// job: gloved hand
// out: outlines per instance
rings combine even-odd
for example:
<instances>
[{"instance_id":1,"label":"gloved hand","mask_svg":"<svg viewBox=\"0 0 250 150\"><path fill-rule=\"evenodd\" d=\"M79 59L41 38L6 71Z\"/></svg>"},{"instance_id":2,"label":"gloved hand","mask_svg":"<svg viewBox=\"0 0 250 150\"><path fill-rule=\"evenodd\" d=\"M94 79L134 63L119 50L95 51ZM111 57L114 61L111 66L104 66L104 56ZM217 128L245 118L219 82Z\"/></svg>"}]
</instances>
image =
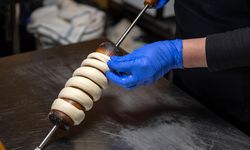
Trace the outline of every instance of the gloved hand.
<instances>
[{"instance_id":1,"label":"gloved hand","mask_svg":"<svg viewBox=\"0 0 250 150\"><path fill-rule=\"evenodd\" d=\"M158 0L157 4L156 5L157 10L158 9L164 7L165 5L166 4L167 4L169 0Z\"/></svg>"},{"instance_id":2,"label":"gloved hand","mask_svg":"<svg viewBox=\"0 0 250 150\"><path fill-rule=\"evenodd\" d=\"M115 56L111 57L111 60L107 63L111 71L105 72L108 79L121 86L130 89L142 85L150 84L157 80L163 76L172 69L183 68L182 51L182 40L176 39L178 40L166 41L162 41L150 44L147 44L140 48L125 56Z\"/></svg>"}]
</instances>

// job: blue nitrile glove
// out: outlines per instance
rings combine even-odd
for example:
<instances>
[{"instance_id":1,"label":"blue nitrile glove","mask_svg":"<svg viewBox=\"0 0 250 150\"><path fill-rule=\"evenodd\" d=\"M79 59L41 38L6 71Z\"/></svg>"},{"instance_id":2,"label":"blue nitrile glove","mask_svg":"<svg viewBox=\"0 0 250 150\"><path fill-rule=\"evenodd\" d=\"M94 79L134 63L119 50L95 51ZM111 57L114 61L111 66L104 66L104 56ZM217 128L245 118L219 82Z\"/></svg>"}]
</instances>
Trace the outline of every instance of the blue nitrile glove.
<instances>
[{"instance_id":1,"label":"blue nitrile glove","mask_svg":"<svg viewBox=\"0 0 250 150\"><path fill-rule=\"evenodd\" d=\"M115 56L111 57L111 60L107 63L111 71L106 72L107 78L113 82L121 86L130 89L142 85L150 84L157 80L163 76L172 69L183 68L182 51L182 40L178 39L177 40L156 42L151 44L147 44L140 48L125 56Z\"/></svg>"},{"instance_id":2,"label":"blue nitrile glove","mask_svg":"<svg viewBox=\"0 0 250 150\"><path fill-rule=\"evenodd\" d=\"M166 4L167 4L169 0L158 0L157 4L156 5L157 10L158 9L164 7L165 5Z\"/></svg>"}]
</instances>

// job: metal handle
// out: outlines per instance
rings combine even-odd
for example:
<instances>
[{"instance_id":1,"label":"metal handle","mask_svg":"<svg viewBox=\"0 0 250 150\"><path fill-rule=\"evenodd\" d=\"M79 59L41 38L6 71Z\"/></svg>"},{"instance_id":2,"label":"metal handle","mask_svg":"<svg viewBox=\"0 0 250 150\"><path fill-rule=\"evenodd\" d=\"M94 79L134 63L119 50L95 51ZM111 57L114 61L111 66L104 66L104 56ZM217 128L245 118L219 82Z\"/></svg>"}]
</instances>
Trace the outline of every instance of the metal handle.
<instances>
[{"instance_id":1,"label":"metal handle","mask_svg":"<svg viewBox=\"0 0 250 150\"><path fill-rule=\"evenodd\" d=\"M144 4L147 5L149 5L149 7L155 7L156 3L157 5L158 0L144 0Z\"/></svg>"}]
</instances>

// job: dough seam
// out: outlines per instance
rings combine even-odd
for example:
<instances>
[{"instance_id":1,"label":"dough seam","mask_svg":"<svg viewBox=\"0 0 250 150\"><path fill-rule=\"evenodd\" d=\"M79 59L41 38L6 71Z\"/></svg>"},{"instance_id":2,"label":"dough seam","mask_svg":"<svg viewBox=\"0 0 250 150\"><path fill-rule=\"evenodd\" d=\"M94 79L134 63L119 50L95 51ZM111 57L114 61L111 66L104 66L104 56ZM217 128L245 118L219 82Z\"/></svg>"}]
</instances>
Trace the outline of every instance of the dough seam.
<instances>
[{"instance_id":1,"label":"dough seam","mask_svg":"<svg viewBox=\"0 0 250 150\"><path fill-rule=\"evenodd\" d=\"M90 78L86 76L82 75L74 75L80 77L84 77L95 83L95 84L103 90L105 88L102 87L97 83Z\"/></svg>"},{"instance_id":2,"label":"dough seam","mask_svg":"<svg viewBox=\"0 0 250 150\"><path fill-rule=\"evenodd\" d=\"M94 52L90 54L86 57L89 58L94 58L98 59L103 62L106 63L110 60L110 57L101 53L97 52Z\"/></svg>"},{"instance_id":3,"label":"dough seam","mask_svg":"<svg viewBox=\"0 0 250 150\"><path fill-rule=\"evenodd\" d=\"M60 99L64 100L66 102L71 103L66 100L69 100L77 103L83 108L81 109L80 109L76 107L76 108L85 112L87 111L85 107L77 101L70 98L64 97L60 97ZM75 107L74 104L73 106Z\"/></svg>"},{"instance_id":4,"label":"dough seam","mask_svg":"<svg viewBox=\"0 0 250 150\"><path fill-rule=\"evenodd\" d=\"M94 102L94 97L90 94L84 90L78 87L74 86L68 86L66 87L71 87L77 89L81 91L90 97L93 102Z\"/></svg>"},{"instance_id":5,"label":"dough seam","mask_svg":"<svg viewBox=\"0 0 250 150\"><path fill-rule=\"evenodd\" d=\"M73 73L73 76L80 76L85 77L91 80L95 83L101 87L103 87L100 89L106 89L107 85L108 85L108 81L105 75L104 75L99 71L96 69L92 67L88 67L84 66L79 68Z\"/></svg>"},{"instance_id":6,"label":"dough seam","mask_svg":"<svg viewBox=\"0 0 250 150\"><path fill-rule=\"evenodd\" d=\"M81 66L89 66L95 68L99 70L105 74L105 72L109 70L109 68L107 64L108 63L105 63L97 59L93 58L87 58L89 59L85 59L82 63Z\"/></svg>"},{"instance_id":7,"label":"dough seam","mask_svg":"<svg viewBox=\"0 0 250 150\"><path fill-rule=\"evenodd\" d=\"M104 72L98 68L93 66L88 65L84 65L81 67L91 67L98 70L99 71L105 76L106 76L105 73L106 72Z\"/></svg>"}]
</instances>

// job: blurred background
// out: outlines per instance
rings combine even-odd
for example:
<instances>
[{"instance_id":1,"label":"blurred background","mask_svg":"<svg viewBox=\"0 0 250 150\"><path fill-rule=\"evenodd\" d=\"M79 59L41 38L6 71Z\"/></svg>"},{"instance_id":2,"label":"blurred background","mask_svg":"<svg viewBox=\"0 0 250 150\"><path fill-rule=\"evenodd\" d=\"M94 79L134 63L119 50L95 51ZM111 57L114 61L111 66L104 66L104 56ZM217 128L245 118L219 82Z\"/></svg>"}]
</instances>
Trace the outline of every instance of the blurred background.
<instances>
[{"instance_id":1,"label":"blurred background","mask_svg":"<svg viewBox=\"0 0 250 150\"><path fill-rule=\"evenodd\" d=\"M105 37L114 42L121 36L130 23L136 16L143 7L143 0L0 0L0 7L0 57L12 55L25 52L44 49L60 45L66 45L103 37ZM140 20L137 25L122 44L121 47L125 50L129 52L139 47L143 44L165 39L170 39L174 38L175 30L174 1L170 1L170 3L164 8L157 11L153 9L148 11Z\"/></svg>"}]
</instances>

